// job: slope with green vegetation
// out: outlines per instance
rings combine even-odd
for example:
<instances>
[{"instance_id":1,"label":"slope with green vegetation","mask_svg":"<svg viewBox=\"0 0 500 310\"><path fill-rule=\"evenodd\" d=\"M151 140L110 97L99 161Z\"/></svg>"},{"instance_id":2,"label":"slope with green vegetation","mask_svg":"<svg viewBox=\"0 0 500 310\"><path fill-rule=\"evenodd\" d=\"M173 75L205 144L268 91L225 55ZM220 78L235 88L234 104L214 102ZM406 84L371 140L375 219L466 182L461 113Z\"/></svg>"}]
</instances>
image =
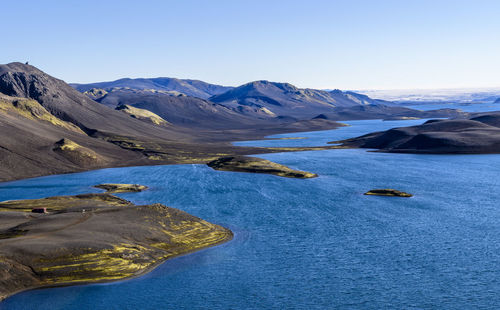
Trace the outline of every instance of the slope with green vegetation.
<instances>
[{"instance_id":1,"label":"slope with green vegetation","mask_svg":"<svg viewBox=\"0 0 500 310\"><path fill-rule=\"evenodd\" d=\"M225 228L205 221L182 211L157 204L138 206L126 200L107 194L83 194L85 195L52 197L41 199L0 202L0 300L12 294L23 290L46 286L79 284L83 283L113 281L142 274L167 259L228 241L232 238L232 232ZM33 209L46 210L46 213L31 213Z\"/></svg>"}]
</instances>

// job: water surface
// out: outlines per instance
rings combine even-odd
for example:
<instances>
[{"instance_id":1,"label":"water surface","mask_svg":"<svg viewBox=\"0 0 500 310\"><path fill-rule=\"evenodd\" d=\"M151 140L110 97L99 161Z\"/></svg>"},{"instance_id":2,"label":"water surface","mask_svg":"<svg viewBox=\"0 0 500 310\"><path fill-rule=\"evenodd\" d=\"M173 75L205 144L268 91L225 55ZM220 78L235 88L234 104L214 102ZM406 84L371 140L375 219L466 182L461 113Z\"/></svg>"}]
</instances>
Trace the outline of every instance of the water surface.
<instances>
[{"instance_id":1,"label":"water surface","mask_svg":"<svg viewBox=\"0 0 500 310\"><path fill-rule=\"evenodd\" d=\"M44 177L0 184L0 200L44 197L54 195L99 192L90 186L104 182L138 183L150 186L152 190L119 195L138 204L158 202L181 209L212 222L227 226L235 232L235 239L226 244L170 260L145 276L115 283L35 290L15 295L0 304L0 309L333 309L498 309L500 305L500 188L500 155L424 155L376 153L363 150L330 150L325 151L269 154L262 157L299 169L318 173L321 177L305 180L291 179L268 175L215 171L203 165L181 165L106 169L82 173ZM236 144L285 146L302 145L321 145L328 141L346 138L373 131L421 123L421 121L364 121L348 122L351 126L329 131L281 135L277 137L301 136L309 139L242 142ZM413 199L363 196L368 189L390 187L415 194Z\"/></svg>"}]
</instances>

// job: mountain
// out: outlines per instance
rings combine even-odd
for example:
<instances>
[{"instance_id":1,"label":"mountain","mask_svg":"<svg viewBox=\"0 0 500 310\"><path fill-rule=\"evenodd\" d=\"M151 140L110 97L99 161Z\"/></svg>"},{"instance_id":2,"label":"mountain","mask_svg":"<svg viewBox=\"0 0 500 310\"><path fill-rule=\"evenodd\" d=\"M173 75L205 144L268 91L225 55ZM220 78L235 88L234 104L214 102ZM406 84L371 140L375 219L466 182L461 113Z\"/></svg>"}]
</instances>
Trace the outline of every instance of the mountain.
<instances>
[{"instance_id":1,"label":"mountain","mask_svg":"<svg viewBox=\"0 0 500 310\"><path fill-rule=\"evenodd\" d=\"M445 109L430 111L421 111L395 105L391 102L371 98L365 95L349 91L345 92L338 90L326 91L310 89L300 89L288 83L279 83L264 81L257 81L246 84L210 98L211 101L200 99L169 91L145 89L136 89L116 87L108 90L93 88L84 92L88 96L103 104L113 108L125 105L150 111L174 125L192 128L205 129L229 129L246 128L276 124L292 123L302 120L316 119L335 120L378 119L404 119L410 117L422 118L441 117L465 117L464 113L450 109Z\"/></svg>"},{"instance_id":2,"label":"mountain","mask_svg":"<svg viewBox=\"0 0 500 310\"><path fill-rule=\"evenodd\" d=\"M99 139L90 138L77 126L72 123L60 119L54 116L37 101L19 97L12 97L0 94L0 180L7 180L53 173L62 173L102 167L114 164L122 160L135 160L139 157L132 152L124 150L118 146Z\"/></svg>"},{"instance_id":3,"label":"mountain","mask_svg":"<svg viewBox=\"0 0 500 310\"><path fill-rule=\"evenodd\" d=\"M183 95L174 95L160 91L142 90L123 88L114 88L101 97L96 100L102 104L114 109L128 111L119 107L128 106L149 111L160 117L173 125L191 128L216 129L228 129L243 128L255 126L262 123L268 123L273 120L263 120L253 117L246 116L225 106L202 99ZM93 89L96 92L103 93Z\"/></svg>"},{"instance_id":4,"label":"mountain","mask_svg":"<svg viewBox=\"0 0 500 310\"><path fill-rule=\"evenodd\" d=\"M421 125L408 127L394 128L387 131L371 133L360 137L339 141L335 141L331 143L341 143L347 147L371 148L380 150L385 152L402 153L421 153L444 154L469 154L500 153L500 112L487 112L473 115L467 119L433 120L428 121Z\"/></svg>"},{"instance_id":5,"label":"mountain","mask_svg":"<svg viewBox=\"0 0 500 310\"><path fill-rule=\"evenodd\" d=\"M87 134L91 134L97 131L102 132L125 133L129 135L140 136L149 138L154 137L164 139L167 134L175 135L173 131L166 132L156 126L132 119L123 113L112 110L94 101L77 91L61 80L54 78L32 66L19 63L13 63L5 65L0 65L0 93L12 97L19 97L34 100L56 118L73 124Z\"/></svg>"},{"instance_id":6,"label":"mountain","mask_svg":"<svg viewBox=\"0 0 500 310\"><path fill-rule=\"evenodd\" d=\"M286 132L330 129L340 126L336 122L328 120L317 120L297 122L292 120L284 126L279 125L283 120L271 124L257 119L245 117L230 109L204 100L183 95L177 96L161 91L143 91L159 97L146 102L140 90L132 105L121 104L112 108L91 99L65 83L29 65L18 63L9 63L0 67L0 182L15 179L88 170L107 167L188 163L204 163L219 158L220 154L233 155L244 155L278 151L271 149L233 146L229 141L257 139L267 135ZM150 109L158 108L158 112L177 122L184 117L200 123L206 122L214 124L214 129L206 128L201 129L186 121L187 126L176 126L161 116L139 106L141 102ZM162 108L164 97L168 100L175 98L182 100L167 104L167 108ZM96 97L104 98L112 92L95 93ZM180 112L176 112L175 106L181 102ZM214 113L209 117L205 115L211 108Z\"/></svg>"},{"instance_id":7,"label":"mountain","mask_svg":"<svg viewBox=\"0 0 500 310\"><path fill-rule=\"evenodd\" d=\"M50 76L34 67L19 63L0 65L0 180L5 180L47 174L86 170L93 168L121 165L126 162L145 163L144 155L133 150L131 141L127 147L125 140L156 141L176 141L190 138L191 134L172 128L166 128L135 119L124 113L110 109L86 97L62 81Z\"/></svg>"},{"instance_id":8,"label":"mountain","mask_svg":"<svg viewBox=\"0 0 500 310\"><path fill-rule=\"evenodd\" d=\"M190 96L205 99L215 95L223 93L233 88L204 82L197 80L162 77L159 78L140 78L134 79L126 78L108 82L102 82L87 84L80 84L74 83L69 85L81 92L89 91L94 88L106 91L112 90L114 88L128 88L140 90L153 90L180 93Z\"/></svg>"},{"instance_id":9,"label":"mountain","mask_svg":"<svg viewBox=\"0 0 500 310\"><path fill-rule=\"evenodd\" d=\"M379 103L379 101L373 100L368 97L350 92L346 93L339 90L327 91L311 89L300 89L288 83L280 83L265 81L254 81L235 88L223 93L209 98L209 100L242 111L243 113L252 114L256 111L265 111L270 114L278 116L288 116L300 118L312 117L320 113L330 112L337 108Z\"/></svg>"}]
</instances>

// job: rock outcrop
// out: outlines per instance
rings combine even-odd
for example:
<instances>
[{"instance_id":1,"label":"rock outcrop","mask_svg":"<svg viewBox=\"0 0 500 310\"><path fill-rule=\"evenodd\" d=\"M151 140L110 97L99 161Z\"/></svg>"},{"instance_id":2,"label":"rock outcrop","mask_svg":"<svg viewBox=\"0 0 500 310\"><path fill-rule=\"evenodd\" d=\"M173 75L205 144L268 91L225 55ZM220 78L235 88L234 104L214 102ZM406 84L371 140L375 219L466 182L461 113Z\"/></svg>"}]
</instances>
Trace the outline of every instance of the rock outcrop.
<instances>
[{"instance_id":1,"label":"rock outcrop","mask_svg":"<svg viewBox=\"0 0 500 310\"><path fill-rule=\"evenodd\" d=\"M135 184L123 184L107 183L103 183L105 184L100 184L93 187L106 190L106 193L113 193L132 192L140 192L145 190L149 188L148 187L143 185Z\"/></svg>"},{"instance_id":2,"label":"rock outcrop","mask_svg":"<svg viewBox=\"0 0 500 310\"><path fill-rule=\"evenodd\" d=\"M271 174L283 177L294 178L313 178L319 176L313 173L290 169L289 167L269 161L264 159L245 156L230 156L228 157L223 157L207 163L208 166L216 170L240 172L259 173Z\"/></svg>"},{"instance_id":3,"label":"rock outcrop","mask_svg":"<svg viewBox=\"0 0 500 310\"><path fill-rule=\"evenodd\" d=\"M412 197L413 195L408 193L393 189L373 189L363 194L366 195L386 196L405 197Z\"/></svg>"}]
</instances>

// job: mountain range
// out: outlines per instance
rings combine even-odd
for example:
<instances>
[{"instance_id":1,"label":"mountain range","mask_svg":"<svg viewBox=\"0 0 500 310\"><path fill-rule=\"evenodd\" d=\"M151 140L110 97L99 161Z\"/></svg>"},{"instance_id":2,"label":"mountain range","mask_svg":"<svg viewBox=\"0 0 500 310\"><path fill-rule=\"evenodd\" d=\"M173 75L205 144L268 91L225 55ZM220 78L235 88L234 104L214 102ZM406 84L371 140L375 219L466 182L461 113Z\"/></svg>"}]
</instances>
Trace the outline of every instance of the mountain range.
<instances>
[{"instance_id":1,"label":"mountain range","mask_svg":"<svg viewBox=\"0 0 500 310\"><path fill-rule=\"evenodd\" d=\"M9 63L0 67L0 181L50 174L72 172L105 167L181 163L204 163L217 158L222 154L241 155L281 151L285 149L238 147L232 145L232 141L262 138L267 135L288 132L332 129L341 125L336 120L387 118L464 116L455 110L419 111L401 107L393 107L389 103L351 92L300 89L290 84L265 81L257 81L233 88L215 85L193 80L182 80L166 78L150 79L124 79L113 82L70 85L30 65L19 63Z\"/></svg>"},{"instance_id":2,"label":"mountain range","mask_svg":"<svg viewBox=\"0 0 500 310\"><path fill-rule=\"evenodd\" d=\"M266 111L270 114L276 116L289 116L299 118L313 117L321 113L326 112L339 107L349 107L361 105L377 104L388 103L383 101L374 100L366 96L350 92L345 93L339 90L327 91L312 89L300 89L288 83L281 83L265 81L254 81L232 89L224 93L212 96L209 100L236 109L246 114L253 114L260 111Z\"/></svg>"},{"instance_id":3,"label":"mountain range","mask_svg":"<svg viewBox=\"0 0 500 310\"><path fill-rule=\"evenodd\" d=\"M223 154L253 154L272 151L274 150L232 146L230 140L259 138L267 134L298 130L315 130L338 127L338 123L330 120L297 122L296 130L292 122L282 128L273 122L253 122L254 126L245 131L235 130L236 121L224 125L226 120L239 117L248 121L246 117L223 107L214 108L212 103L193 97L182 95L169 97L177 99L175 103L184 105L173 119L182 119L178 115L191 113L197 118L195 111L197 109L204 115L212 110L212 116L204 119L213 124L218 122L222 124L217 131L212 131L208 125L202 131L186 122L181 126L177 126L148 110L124 105L120 108L114 109L93 100L61 80L53 77L30 65L19 63L0 65L0 133L0 181L10 180L49 174L57 174L106 167L178 163L208 162ZM200 107L189 111L194 101L198 102Z\"/></svg>"},{"instance_id":4,"label":"mountain range","mask_svg":"<svg viewBox=\"0 0 500 310\"><path fill-rule=\"evenodd\" d=\"M429 112L419 111L396 105L388 101L373 99L365 95L349 91L333 90L329 91L313 89L302 89L288 83L280 83L261 80L247 83L238 87L231 88L220 94L212 96L207 99L187 95L165 85L160 88L143 88L145 84L154 87L153 79L128 79L126 87L119 87L121 81L74 85L90 98L95 100L111 108L126 111L122 106L127 106L151 112L168 122L178 126L206 129L249 128L257 126L266 126L315 119L342 120L383 118L387 119L411 117L455 117L461 115L457 111L446 109ZM97 85L108 86L107 88L90 88ZM206 90L207 83L200 83ZM217 85L210 84L215 90ZM146 119L137 114L137 118Z\"/></svg>"},{"instance_id":5,"label":"mountain range","mask_svg":"<svg viewBox=\"0 0 500 310\"><path fill-rule=\"evenodd\" d=\"M169 92L161 91L124 88L114 88L107 91L100 89L102 96L95 99L98 102L112 109L122 110L123 106L127 106L142 110L146 110L151 112L168 122L175 125L192 128L218 129L239 128L252 126L259 122L259 120L244 115L225 106L203 99L182 94L173 94ZM90 94L87 90L86 94Z\"/></svg>"}]
</instances>

